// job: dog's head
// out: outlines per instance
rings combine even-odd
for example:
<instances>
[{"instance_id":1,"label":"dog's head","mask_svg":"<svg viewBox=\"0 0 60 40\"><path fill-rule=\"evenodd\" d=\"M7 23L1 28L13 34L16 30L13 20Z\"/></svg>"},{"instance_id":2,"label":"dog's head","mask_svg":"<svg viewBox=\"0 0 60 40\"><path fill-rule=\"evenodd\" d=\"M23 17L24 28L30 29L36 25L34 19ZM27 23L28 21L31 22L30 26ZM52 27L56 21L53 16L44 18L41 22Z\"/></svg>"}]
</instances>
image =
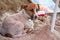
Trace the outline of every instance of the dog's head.
<instances>
[{"instance_id":1,"label":"dog's head","mask_svg":"<svg viewBox=\"0 0 60 40\"><path fill-rule=\"evenodd\" d=\"M33 18L33 17L35 13L34 14L34 9L38 10L38 5L37 5L33 3L28 3L30 4L22 5L21 4L21 9L25 9L26 13L31 17L32 20Z\"/></svg>"}]
</instances>

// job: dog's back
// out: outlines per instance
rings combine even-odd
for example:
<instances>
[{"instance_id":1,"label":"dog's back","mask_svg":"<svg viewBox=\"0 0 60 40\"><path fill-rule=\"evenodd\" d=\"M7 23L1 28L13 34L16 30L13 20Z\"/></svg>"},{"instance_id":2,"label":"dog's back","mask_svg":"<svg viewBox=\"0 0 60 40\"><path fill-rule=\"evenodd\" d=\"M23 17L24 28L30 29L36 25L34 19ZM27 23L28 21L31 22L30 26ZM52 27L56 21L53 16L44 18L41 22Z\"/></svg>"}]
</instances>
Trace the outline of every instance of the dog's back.
<instances>
[{"instance_id":1,"label":"dog's back","mask_svg":"<svg viewBox=\"0 0 60 40\"><path fill-rule=\"evenodd\" d=\"M22 36L23 34L21 33L24 33L24 26L27 20L27 18L28 17L24 16L24 14L20 12L21 13L14 14L5 18L3 22L2 27L1 33L4 35L9 33L9 35L10 33L13 37L17 37L17 35ZM15 36L15 35L16 35L16 36Z\"/></svg>"}]
</instances>

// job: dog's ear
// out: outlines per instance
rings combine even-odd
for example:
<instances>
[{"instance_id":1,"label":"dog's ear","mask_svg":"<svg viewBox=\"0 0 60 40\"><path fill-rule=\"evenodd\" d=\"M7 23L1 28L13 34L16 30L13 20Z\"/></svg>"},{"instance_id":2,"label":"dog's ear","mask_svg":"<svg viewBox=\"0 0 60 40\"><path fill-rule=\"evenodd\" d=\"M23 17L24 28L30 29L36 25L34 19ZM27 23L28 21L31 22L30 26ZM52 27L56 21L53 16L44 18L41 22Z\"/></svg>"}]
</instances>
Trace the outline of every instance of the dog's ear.
<instances>
[{"instance_id":1,"label":"dog's ear","mask_svg":"<svg viewBox=\"0 0 60 40\"><path fill-rule=\"evenodd\" d=\"M28 0L29 3L32 3L31 0Z\"/></svg>"},{"instance_id":2,"label":"dog's ear","mask_svg":"<svg viewBox=\"0 0 60 40\"><path fill-rule=\"evenodd\" d=\"M26 9L27 5L26 3L25 5L21 5L21 9Z\"/></svg>"},{"instance_id":3,"label":"dog's ear","mask_svg":"<svg viewBox=\"0 0 60 40\"><path fill-rule=\"evenodd\" d=\"M39 3L38 5L37 3L38 8L35 10L37 11L41 10L40 9Z\"/></svg>"}]
</instances>

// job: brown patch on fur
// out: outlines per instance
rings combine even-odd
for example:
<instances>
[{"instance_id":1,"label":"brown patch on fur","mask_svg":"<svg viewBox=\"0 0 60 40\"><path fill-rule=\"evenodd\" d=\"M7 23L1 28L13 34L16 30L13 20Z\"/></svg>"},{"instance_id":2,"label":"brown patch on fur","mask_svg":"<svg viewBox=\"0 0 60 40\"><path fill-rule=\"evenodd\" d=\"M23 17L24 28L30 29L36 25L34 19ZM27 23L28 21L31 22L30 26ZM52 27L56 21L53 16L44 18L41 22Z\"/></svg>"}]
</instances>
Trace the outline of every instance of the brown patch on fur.
<instances>
[{"instance_id":1,"label":"brown patch on fur","mask_svg":"<svg viewBox=\"0 0 60 40\"><path fill-rule=\"evenodd\" d=\"M29 3L28 5L27 3L27 9L26 7L27 10L38 9L38 6L37 5L33 3Z\"/></svg>"}]
</instances>

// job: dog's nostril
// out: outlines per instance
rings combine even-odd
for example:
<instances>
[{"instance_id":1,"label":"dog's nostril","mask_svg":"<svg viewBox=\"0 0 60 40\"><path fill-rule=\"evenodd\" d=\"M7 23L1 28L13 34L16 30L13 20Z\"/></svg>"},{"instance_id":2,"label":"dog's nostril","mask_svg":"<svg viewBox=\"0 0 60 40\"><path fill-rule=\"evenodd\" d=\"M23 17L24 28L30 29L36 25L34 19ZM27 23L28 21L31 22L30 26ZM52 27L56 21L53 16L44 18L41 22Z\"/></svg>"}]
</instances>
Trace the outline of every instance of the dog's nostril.
<instances>
[{"instance_id":1,"label":"dog's nostril","mask_svg":"<svg viewBox=\"0 0 60 40\"><path fill-rule=\"evenodd\" d=\"M38 16L35 16L35 20L37 17Z\"/></svg>"}]
</instances>

